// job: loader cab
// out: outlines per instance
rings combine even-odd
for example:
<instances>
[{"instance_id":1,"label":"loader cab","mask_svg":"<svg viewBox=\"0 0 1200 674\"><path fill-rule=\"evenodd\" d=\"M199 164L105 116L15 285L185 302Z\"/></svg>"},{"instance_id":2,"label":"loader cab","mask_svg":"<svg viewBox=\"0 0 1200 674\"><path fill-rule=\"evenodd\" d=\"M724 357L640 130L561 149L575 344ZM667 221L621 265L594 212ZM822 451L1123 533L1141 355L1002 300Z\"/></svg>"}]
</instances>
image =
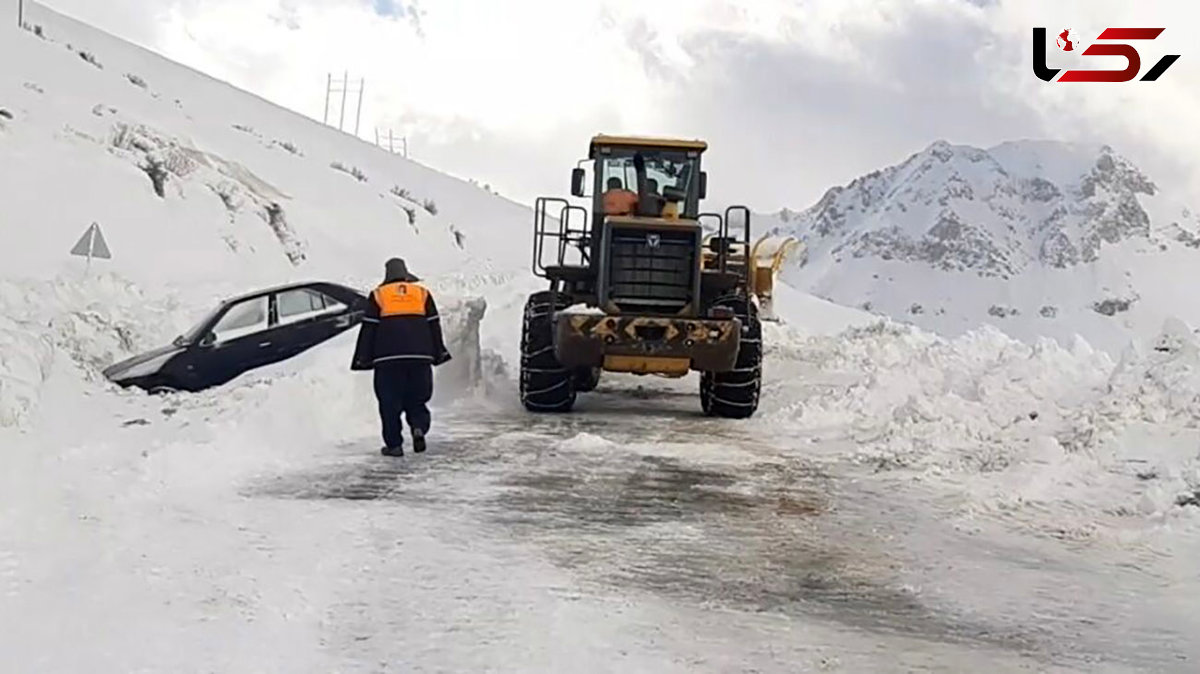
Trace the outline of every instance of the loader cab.
<instances>
[{"instance_id":1,"label":"loader cab","mask_svg":"<svg viewBox=\"0 0 1200 674\"><path fill-rule=\"evenodd\" d=\"M651 218L696 220L700 212L700 201L706 197L706 176L701 167L701 157L707 146L701 141L603 136L596 136L591 143L589 157L586 161L591 166L591 223L593 231L599 231L606 217L616 215ZM577 197L586 197L587 170L579 166L572 174L572 194Z\"/></svg>"}]
</instances>

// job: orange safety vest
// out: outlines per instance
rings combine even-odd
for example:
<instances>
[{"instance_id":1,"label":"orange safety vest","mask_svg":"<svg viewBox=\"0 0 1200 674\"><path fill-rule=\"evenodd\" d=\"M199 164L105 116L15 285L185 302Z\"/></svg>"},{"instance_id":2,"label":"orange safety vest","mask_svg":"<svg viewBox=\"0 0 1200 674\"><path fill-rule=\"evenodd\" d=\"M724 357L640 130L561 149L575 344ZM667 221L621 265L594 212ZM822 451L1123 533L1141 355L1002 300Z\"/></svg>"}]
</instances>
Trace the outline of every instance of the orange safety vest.
<instances>
[{"instance_id":1,"label":"orange safety vest","mask_svg":"<svg viewBox=\"0 0 1200 674\"><path fill-rule=\"evenodd\" d=\"M603 207L606 215L628 215L634 212L638 202L638 198L635 192L623 189L615 189L607 191L603 195Z\"/></svg>"},{"instance_id":2,"label":"orange safety vest","mask_svg":"<svg viewBox=\"0 0 1200 674\"><path fill-rule=\"evenodd\" d=\"M396 316L425 316L428 290L418 284L407 282L394 282L377 287L374 292L374 298L380 309L380 318L384 318Z\"/></svg>"}]
</instances>

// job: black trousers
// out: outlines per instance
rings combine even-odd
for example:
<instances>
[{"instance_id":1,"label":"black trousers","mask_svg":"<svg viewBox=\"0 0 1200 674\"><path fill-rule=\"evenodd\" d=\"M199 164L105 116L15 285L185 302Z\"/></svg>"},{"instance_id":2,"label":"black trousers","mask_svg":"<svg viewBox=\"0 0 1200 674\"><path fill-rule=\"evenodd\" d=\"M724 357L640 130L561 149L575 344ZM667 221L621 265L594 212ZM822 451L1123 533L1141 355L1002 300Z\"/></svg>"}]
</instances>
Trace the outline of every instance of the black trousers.
<instances>
[{"instance_id":1,"label":"black trousers","mask_svg":"<svg viewBox=\"0 0 1200 674\"><path fill-rule=\"evenodd\" d=\"M427 406L432 396L433 386L432 364L428 362L398 362L382 363L374 366L374 390L378 403L382 427L382 434L385 445L389 447L398 447L403 445L403 425L401 420L402 414L412 429L427 433L431 424L431 414Z\"/></svg>"}]
</instances>

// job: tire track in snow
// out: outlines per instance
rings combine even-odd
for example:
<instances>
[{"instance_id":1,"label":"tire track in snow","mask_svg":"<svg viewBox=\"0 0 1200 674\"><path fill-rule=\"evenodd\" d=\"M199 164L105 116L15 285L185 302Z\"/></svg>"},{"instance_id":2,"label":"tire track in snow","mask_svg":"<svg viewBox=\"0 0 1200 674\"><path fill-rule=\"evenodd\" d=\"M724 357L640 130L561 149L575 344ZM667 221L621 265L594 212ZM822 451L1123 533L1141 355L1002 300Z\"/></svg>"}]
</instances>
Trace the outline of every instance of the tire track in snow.
<instances>
[{"instance_id":1,"label":"tire track in snow","mask_svg":"<svg viewBox=\"0 0 1200 674\"><path fill-rule=\"evenodd\" d=\"M846 531L835 511L853 501L854 494L840 494L837 480L803 459L782 456L779 448L763 444L727 423L665 406L665 414L645 413L644 399L692 401L690 396L654 390L615 398L592 413L547 418L509 417L440 420L447 432L426 455L394 461L374 456L272 480L252 487L247 494L287 498L401 502L440 517L467 512L503 535L536 545L557 565L591 583L623 592L646 592L699 607L816 618L895 637L999 649L1026 655L1043 655L1053 649L1039 629L1011 629L941 612L898 582L890 571L891 559L872 531ZM594 447L560 441L602 433L610 442ZM724 447L725 456L688 456L696 445ZM669 437L674 445L653 446ZM884 502L860 506L888 508Z\"/></svg>"}]
</instances>

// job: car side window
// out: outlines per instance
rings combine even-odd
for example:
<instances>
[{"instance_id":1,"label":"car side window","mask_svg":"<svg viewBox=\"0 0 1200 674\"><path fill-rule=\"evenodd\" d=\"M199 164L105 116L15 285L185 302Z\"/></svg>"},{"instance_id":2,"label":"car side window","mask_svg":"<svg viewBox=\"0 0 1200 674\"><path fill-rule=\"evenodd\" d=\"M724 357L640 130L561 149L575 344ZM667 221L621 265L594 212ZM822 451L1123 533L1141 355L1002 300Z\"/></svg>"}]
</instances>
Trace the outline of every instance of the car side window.
<instances>
[{"instance_id":1,"label":"car side window","mask_svg":"<svg viewBox=\"0 0 1200 674\"><path fill-rule=\"evenodd\" d=\"M263 296L238 303L229 308L212 330L218 342L224 342L268 329L268 298Z\"/></svg>"},{"instance_id":2,"label":"car side window","mask_svg":"<svg viewBox=\"0 0 1200 674\"><path fill-rule=\"evenodd\" d=\"M285 324L292 323L315 316L340 310L344 308L343 304L319 292L308 289L295 289L279 293L276 297L276 306L278 317L278 324Z\"/></svg>"},{"instance_id":3,"label":"car side window","mask_svg":"<svg viewBox=\"0 0 1200 674\"><path fill-rule=\"evenodd\" d=\"M321 314L326 310L324 295L308 289L294 289L276 294L276 307L278 319L278 324L289 324Z\"/></svg>"},{"instance_id":4,"label":"car side window","mask_svg":"<svg viewBox=\"0 0 1200 674\"><path fill-rule=\"evenodd\" d=\"M346 304L337 300L330 296L320 293L323 300L326 311L333 312L340 311L347 308Z\"/></svg>"}]
</instances>

